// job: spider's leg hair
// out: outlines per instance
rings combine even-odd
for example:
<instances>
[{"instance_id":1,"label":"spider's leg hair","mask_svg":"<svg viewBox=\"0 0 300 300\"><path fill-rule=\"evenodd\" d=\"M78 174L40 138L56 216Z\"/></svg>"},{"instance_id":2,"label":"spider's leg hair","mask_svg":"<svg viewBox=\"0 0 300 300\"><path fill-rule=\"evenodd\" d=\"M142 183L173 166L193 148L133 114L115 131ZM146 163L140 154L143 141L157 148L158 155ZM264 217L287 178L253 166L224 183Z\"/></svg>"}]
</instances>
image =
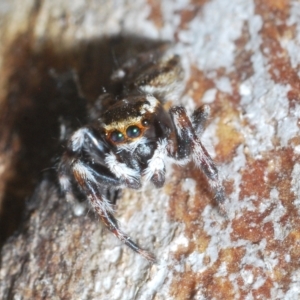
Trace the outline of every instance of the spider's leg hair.
<instances>
[{"instance_id":1,"label":"spider's leg hair","mask_svg":"<svg viewBox=\"0 0 300 300\"><path fill-rule=\"evenodd\" d=\"M198 137L201 136L205 128L207 119L209 118L210 114L210 109L209 105L202 105L194 111L191 118L194 129Z\"/></svg>"},{"instance_id":2,"label":"spider's leg hair","mask_svg":"<svg viewBox=\"0 0 300 300\"><path fill-rule=\"evenodd\" d=\"M194 130L191 122L188 116L184 107L180 106L175 106L170 109L170 113L173 123L175 127L177 145L174 146L170 154L173 157L177 160L188 160L191 154L192 146L192 142L194 138Z\"/></svg>"},{"instance_id":3,"label":"spider's leg hair","mask_svg":"<svg viewBox=\"0 0 300 300\"><path fill-rule=\"evenodd\" d=\"M97 211L102 221L111 232L120 240L126 245L134 251L142 256L152 263L156 263L156 259L154 255L146 250L143 249L138 245L125 233L120 229L119 224L119 223L112 213L105 211L101 211L99 210ZM93 205L96 211L97 201L98 200L94 199L96 200ZM90 201L93 202L93 200Z\"/></svg>"},{"instance_id":4,"label":"spider's leg hair","mask_svg":"<svg viewBox=\"0 0 300 300\"><path fill-rule=\"evenodd\" d=\"M201 169L208 179L209 184L214 194L221 213L226 215L224 204L225 198L224 189L219 179L218 172L215 164L197 136L196 132L202 130L204 120L209 113L207 108L204 107L193 114L193 121L196 122L196 128L193 127L193 123L188 116L185 109L182 107L177 106L170 109L170 113L177 133L177 147L173 148L174 153L170 154L177 159L182 159L191 157L197 166Z\"/></svg>"},{"instance_id":5,"label":"spider's leg hair","mask_svg":"<svg viewBox=\"0 0 300 300\"><path fill-rule=\"evenodd\" d=\"M116 178L105 165L105 149L102 140L96 137L92 128L84 127L78 130L73 134L68 142L66 150L61 159L58 169L58 175L61 189L61 193L67 200L76 198L75 195L78 190L78 186L72 170L74 163L83 159L83 154L87 152L91 152L99 158L99 162L93 162L90 166L86 166L88 173L89 174L98 180L99 184L101 184L103 188L107 187L120 188L125 185L117 178ZM116 198L113 195L112 198Z\"/></svg>"},{"instance_id":6,"label":"spider's leg hair","mask_svg":"<svg viewBox=\"0 0 300 300\"><path fill-rule=\"evenodd\" d=\"M207 151L198 138L196 138L193 143L193 152L192 156L195 163L203 172L207 176L209 184L211 188L214 193L214 197L218 204L220 212L224 215L226 215L225 205L224 207L225 196L224 189L219 179L217 167L210 156Z\"/></svg>"},{"instance_id":7,"label":"spider's leg hair","mask_svg":"<svg viewBox=\"0 0 300 300\"><path fill-rule=\"evenodd\" d=\"M98 191L100 201L99 204L102 208L102 210L113 212L113 207L110 201L107 200L103 194L103 186L107 186L108 183L117 185L121 183L115 178L106 176L101 173L97 173L94 169L82 162L83 161L77 160L79 161L74 162L72 168L73 175L81 190L86 194L88 199L90 200L91 191Z\"/></svg>"},{"instance_id":8,"label":"spider's leg hair","mask_svg":"<svg viewBox=\"0 0 300 300\"><path fill-rule=\"evenodd\" d=\"M74 153L75 154L80 154L83 149L85 144L87 141L93 145L93 148L98 150L99 152L103 153L104 149L104 147L102 143L95 137L91 129L86 127L85 127L78 129L71 137L68 144L68 150Z\"/></svg>"},{"instance_id":9,"label":"spider's leg hair","mask_svg":"<svg viewBox=\"0 0 300 300\"><path fill-rule=\"evenodd\" d=\"M86 194L92 206L99 216L104 224L116 237L133 250L141 255L151 262L153 263L156 261L154 255L139 247L136 243L132 241L130 237L119 228L119 223L115 217L114 218L111 202L106 199L102 192L101 186L98 181L95 173L90 167L79 161L76 161L73 166L73 172L74 176L80 187Z\"/></svg>"}]
</instances>

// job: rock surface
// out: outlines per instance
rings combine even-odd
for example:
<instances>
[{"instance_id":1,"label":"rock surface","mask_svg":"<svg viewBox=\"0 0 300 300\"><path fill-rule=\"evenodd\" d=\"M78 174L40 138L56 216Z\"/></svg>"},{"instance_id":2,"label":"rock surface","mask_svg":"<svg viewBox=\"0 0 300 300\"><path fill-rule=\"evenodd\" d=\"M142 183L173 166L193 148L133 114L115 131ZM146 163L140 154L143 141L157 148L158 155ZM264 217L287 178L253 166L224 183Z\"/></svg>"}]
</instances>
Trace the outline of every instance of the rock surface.
<instances>
[{"instance_id":1,"label":"rock surface","mask_svg":"<svg viewBox=\"0 0 300 300\"><path fill-rule=\"evenodd\" d=\"M262 1L240 0L114 1L5 1L0 2L1 35L0 56L0 158L1 228L6 237L11 236L3 244L0 261L0 299L242 299L300 299L300 293L300 92L300 2L295 0ZM228 219L219 215L204 177L192 164L184 169L178 166L169 166L166 185L159 191L148 185L140 192L125 190L118 203L117 214L125 230L142 245L155 253L159 261L158 265L152 265L125 247L99 223L93 212L84 212L59 198L55 181L51 176L41 174L41 169L53 166L60 152L60 127L63 122L77 125L77 118L83 119L81 98L74 95L66 100L55 78L49 74L76 70L80 84L91 105L104 88L109 86L109 75L120 53L143 48L164 40L173 41L175 50L181 55L187 75L184 95L172 103L183 104L190 110L204 103L210 104L212 114L202 140L218 164L228 198L226 204ZM17 220L21 209L25 210L23 220ZM20 224L18 231L12 234L16 221ZM25 206L23 200L30 196Z\"/></svg>"}]
</instances>

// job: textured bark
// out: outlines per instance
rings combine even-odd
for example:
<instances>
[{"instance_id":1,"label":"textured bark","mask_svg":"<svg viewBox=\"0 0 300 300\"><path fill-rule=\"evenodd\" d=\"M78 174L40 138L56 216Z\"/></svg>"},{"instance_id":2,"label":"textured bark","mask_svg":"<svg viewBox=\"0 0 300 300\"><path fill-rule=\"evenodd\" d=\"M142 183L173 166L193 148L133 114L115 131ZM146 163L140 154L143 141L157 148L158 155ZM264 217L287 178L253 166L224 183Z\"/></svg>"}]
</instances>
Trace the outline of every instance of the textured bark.
<instances>
[{"instance_id":1,"label":"textured bark","mask_svg":"<svg viewBox=\"0 0 300 300\"><path fill-rule=\"evenodd\" d=\"M0 260L0 299L253 299L298 299L300 295L300 161L300 97L299 90L300 58L300 4L297 0L259 1L248 0L164 1L41 1L17 1L0 1L1 36L0 55L0 168L1 234L8 238L3 244ZM125 247L101 225L92 211L81 212L81 208L59 198L54 171L40 171L54 165L61 152L60 126L77 127L85 120L84 103L81 97L76 95L74 86L67 90L63 76L52 76L75 69L83 93L91 106L104 87L109 88L109 75L121 54L132 55L165 40L172 41L177 52L182 56L186 74L186 86L183 96L172 103L182 104L190 110L204 102L210 104L212 114L202 140L217 161L228 197L226 204L228 219L219 215L204 176L191 164L185 168L168 166L167 182L161 190L155 190L150 184L140 192L125 190L118 202L117 214L125 230L144 247L154 252L159 260L158 265L152 265Z\"/></svg>"}]
</instances>

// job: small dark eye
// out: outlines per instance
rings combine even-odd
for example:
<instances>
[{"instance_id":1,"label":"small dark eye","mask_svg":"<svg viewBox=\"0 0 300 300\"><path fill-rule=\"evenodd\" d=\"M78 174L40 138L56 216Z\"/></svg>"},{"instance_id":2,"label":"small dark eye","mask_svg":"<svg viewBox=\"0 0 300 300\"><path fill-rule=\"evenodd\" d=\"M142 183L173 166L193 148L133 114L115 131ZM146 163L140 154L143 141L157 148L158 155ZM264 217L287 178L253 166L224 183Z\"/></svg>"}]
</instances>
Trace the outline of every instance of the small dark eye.
<instances>
[{"instance_id":1,"label":"small dark eye","mask_svg":"<svg viewBox=\"0 0 300 300\"><path fill-rule=\"evenodd\" d=\"M113 131L111 134L111 140L114 142L122 142L124 139L124 135L120 132L116 130L117 131Z\"/></svg>"},{"instance_id":2,"label":"small dark eye","mask_svg":"<svg viewBox=\"0 0 300 300\"><path fill-rule=\"evenodd\" d=\"M142 124L145 128L146 127L150 125L150 121L146 119L145 118L142 122Z\"/></svg>"},{"instance_id":3,"label":"small dark eye","mask_svg":"<svg viewBox=\"0 0 300 300\"><path fill-rule=\"evenodd\" d=\"M132 125L134 126L129 126L126 131L127 136L130 138L134 138L139 136L141 132L139 128L139 127Z\"/></svg>"}]
</instances>

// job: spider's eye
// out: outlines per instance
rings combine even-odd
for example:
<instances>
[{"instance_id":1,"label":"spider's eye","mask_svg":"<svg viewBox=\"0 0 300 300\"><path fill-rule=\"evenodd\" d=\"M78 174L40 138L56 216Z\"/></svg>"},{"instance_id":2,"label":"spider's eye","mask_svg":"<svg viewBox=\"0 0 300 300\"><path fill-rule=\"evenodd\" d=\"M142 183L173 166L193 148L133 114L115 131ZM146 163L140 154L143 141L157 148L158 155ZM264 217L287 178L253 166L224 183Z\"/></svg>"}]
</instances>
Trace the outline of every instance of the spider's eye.
<instances>
[{"instance_id":1,"label":"spider's eye","mask_svg":"<svg viewBox=\"0 0 300 300\"><path fill-rule=\"evenodd\" d=\"M127 136L130 138L135 138L139 136L141 132L139 128L140 127L138 127L134 125L133 126L129 126L126 131Z\"/></svg>"},{"instance_id":2,"label":"spider's eye","mask_svg":"<svg viewBox=\"0 0 300 300\"><path fill-rule=\"evenodd\" d=\"M118 142L122 142L124 139L124 135L120 132L116 130L112 132L111 135L111 139L112 141L117 143Z\"/></svg>"},{"instance_id":3,"label":"spider's eye","mask_svg":"<svg viewBox=\"0 0 300 300\"><path fill-rule=\"evenodd\" d=\"M150 125L150 121L148 119L144 119L142 122L142 124L144 127L148 127Z\"/></svg>"}]
</instances>

